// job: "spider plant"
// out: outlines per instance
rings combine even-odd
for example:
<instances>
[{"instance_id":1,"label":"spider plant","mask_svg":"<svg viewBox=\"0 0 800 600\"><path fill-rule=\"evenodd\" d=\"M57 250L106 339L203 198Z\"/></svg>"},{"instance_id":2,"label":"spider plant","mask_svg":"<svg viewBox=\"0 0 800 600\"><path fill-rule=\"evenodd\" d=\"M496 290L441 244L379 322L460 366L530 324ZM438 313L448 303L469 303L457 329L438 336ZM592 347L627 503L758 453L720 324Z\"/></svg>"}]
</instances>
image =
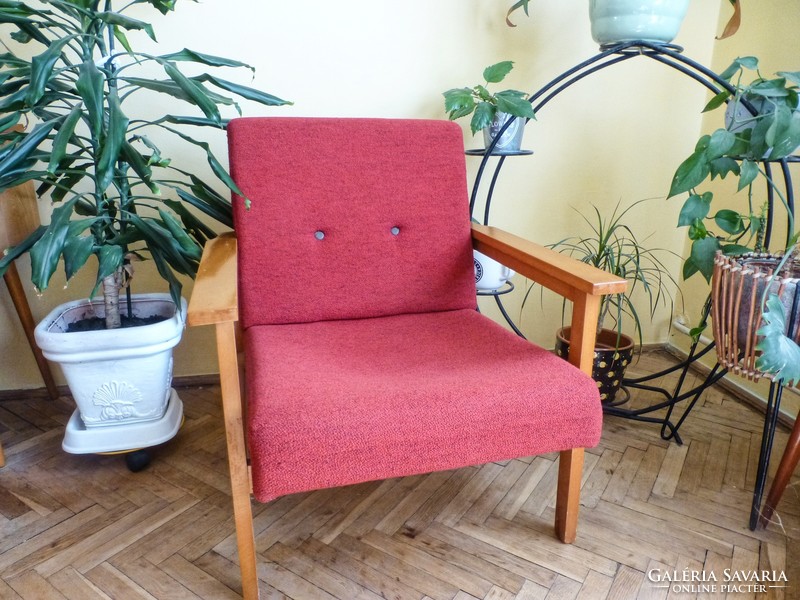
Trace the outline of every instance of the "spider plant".
<instances>
[{"instance_id":1,"label":"spider plant","mask_svg":"<svg viewBox=\"0 0 800 600\"><path fill-rule=\"evenodd\" d=\"M623 332L623 324L627 318L632 322L635 337L640 347L643 343L641 320L641 315L646 313L652 319L658 306L673 306L672 288L677 289L677 283L663 262L668 255L679 257L675 253L664 249L647 247L637 236L625 220L629 212L650 199L644 199L635 202L623 209L618 202L609 216L605 215L593 204L591 216L586 216L575 209L588 229L585 234L566 237L548 247L569 255L583 262L614 274L629 281L628 289L624 293L608 295L603 298L598 319L598 332L604 328L616 331L618 340ZM523 303L523 307L533 287L527 290ZM641 290L635 297L636 290Z\"/></svg>"}]
</instances>

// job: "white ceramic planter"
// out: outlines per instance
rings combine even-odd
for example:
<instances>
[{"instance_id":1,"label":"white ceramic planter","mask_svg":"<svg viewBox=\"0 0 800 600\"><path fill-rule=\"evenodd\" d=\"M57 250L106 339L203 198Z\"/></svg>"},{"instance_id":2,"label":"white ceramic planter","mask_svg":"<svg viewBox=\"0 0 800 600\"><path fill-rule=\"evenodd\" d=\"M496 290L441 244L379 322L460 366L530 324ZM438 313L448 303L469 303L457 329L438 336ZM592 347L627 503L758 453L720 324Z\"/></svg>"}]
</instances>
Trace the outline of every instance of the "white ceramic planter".
<instances>
[{"instance_id":1,"label":"white ceramic planter","mask_svg":"<svg viewBox=\"0 0 800 600\"><path fill-rule=\"evenodd\" d=\"M608 46L623 42L641 40L659 43L669 43L674 39L678 32L688 8L689 0L589 0L592 38L602 46Z\"/></svg>"},{"instance_id":2,"label":"white ceramic planter","mask_svg":"<svg viewBox=\"0 0 800 600\"><path fill-rule=\"evenodd\" d=\"M172 374L172 349L181 340L187 303L183 299L181 311L177 312L169 294L141 294L133 297L133 312L135 316L147 317L155 314L170 317L165 320L151 325L121 329L80 332L66 332L69 324L87 317L104 317L103 300L69 302L53 310L35 329L35 338L45 357L60 365L80 412L81 418L86 427L96 427L144 422L161 419L165 412L170 396Z\"/></svg>"}]
</instances>

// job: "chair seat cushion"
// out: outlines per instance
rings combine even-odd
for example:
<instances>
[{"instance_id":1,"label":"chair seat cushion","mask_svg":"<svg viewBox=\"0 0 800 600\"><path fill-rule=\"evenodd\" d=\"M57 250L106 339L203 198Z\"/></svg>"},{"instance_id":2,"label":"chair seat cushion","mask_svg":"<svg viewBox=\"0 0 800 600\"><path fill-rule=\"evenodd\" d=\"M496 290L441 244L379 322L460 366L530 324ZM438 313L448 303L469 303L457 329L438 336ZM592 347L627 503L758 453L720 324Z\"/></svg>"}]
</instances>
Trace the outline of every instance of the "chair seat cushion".
<instances>
[{"instance_id":1,"label":"chair seat cushion","mask_svg":"<svg viewBox=\"0 0 800 600\"><path fill-rule=\"evenodd\" d=\"M285 494L460 467L578 447L593 447L600 439L602 412L596 383L569 363L509 332L473 309L442 312L299 324L251 326L245 333L248 410L248 430L255 497L264 502Z\"/></svg>"}]
</instances>

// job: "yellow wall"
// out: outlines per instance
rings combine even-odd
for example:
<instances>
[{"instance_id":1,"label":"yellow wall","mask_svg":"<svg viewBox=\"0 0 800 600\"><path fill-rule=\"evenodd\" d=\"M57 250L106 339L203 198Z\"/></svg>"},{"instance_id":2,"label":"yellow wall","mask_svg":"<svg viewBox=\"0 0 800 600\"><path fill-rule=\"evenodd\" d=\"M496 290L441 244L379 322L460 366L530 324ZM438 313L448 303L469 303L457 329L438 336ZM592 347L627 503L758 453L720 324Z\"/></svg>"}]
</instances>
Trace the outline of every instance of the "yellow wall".
<instances>
[{"instance_id":1,"label":"yellow wall","mask_svg":"<svg viewBox=\"0 0 800 600\"><path fill-rule=\"evenodd\" d=\"M441 91L479 82L483 67L501 60L514 60L517 66L507 80L508 86L532 92L562 71L598 52L591 38L585 0L532 2L532 17L518 16L518 27L510 30L504 23L506 2L479 0L407 0L401 3L358 0L307 3L252 0L207 0L203 3L179 2L177 12L165 18L141 8L136 16L154 21L162 53L186 47L247 61L258 69L252 85L296 101L293 107L274 109L245 105L246 114L444 118ZM541 243L551 243L581 230L574 208L584 211L592 202L605 210L643 198L655 198L633 221L639 235L657 247L682 250L684 234L674 227L681 202L664 200L674 168L690 152L702 126L700 110L707 97L701 86L650 60L639 58L583 81L552 102L527 129L525 146L535 150L534 156L508 160L496 193L492 222ZM743 53L754 29L769 24L773 8L750 2L746 7L744 32L730 41L715 42L720 0L694 0L676 43L684 45L686 55L704 64L712 64L713 52ZM0 291L0 350L3 356L0 389L37 388L40 383L6 291ZM216 371L211 331L190 330L176 353L176 376L209 373ZM553 329L561 311L550 303L543 315L537 298L522 316L523 329L536 341L552 347ZM41 298L28 291L36 319L58 304L88 292L88 273L64 290L58 281ZM671 314L662 309L645 332L645 342L666 341ZM137 290L164 290L151 266L140 266ZM181 158L189 169L206 169L201 156ZM213 148L224 157L224 138L214 139ZM466 147L477 147L464 121ZM25 258L19 263L24 278L29 267ZM479 160L469 158L470 178ZM775 22L783 27L786 20L776 13ZM678 259L669 262L677 274ZM789 7L791 0L773 4Z\"/></svg>"},{"instance_id":2,"label":"yellow wall","mask_svg":"<svg viewBox=\"0 0 800 600\"><path fill-rule=\"evenodd\" d=\"M717 72L723 71L739 56L758 56L761 74L766 78L774 77L775 71L794 71L799 69L800 39L796 34L800 21L800 8L796 0L776 0L769 2L747 3L743 5L744 15L742 27L734 37L717 43L710 66ZM747 201L745 191L736 194L736 180L727 181L706 185L701 189L714 192L712 212L724 208L731 208L746 211ZM696 325L702 304L710 289L701 276L696 275L683 285L684 295L687 300L685 318L690 327ZM771 250L778 252L785 236L785 212L778 206ZM768 393L768 384L753 385L742 378L728 375L728 380L739 385L765 399ZM793 390L785 395L782 406L785 413L791 416L797 415L800 407L800 396ZM722 110L709 112L703 121L703 132L710 132L723 126ZM688 337L674 331L670 338L670 343L684 351L688 350ZM764 186L756 186L753 205L759 206L766 196ZM800 188L796 183L800 177L800 169L796 165L792 170L795 199L800 196ZM750 71L745 77L745 81L751 80L754 75ZM682 198L675 198L673 202L682 203ZM683 251L688 254L688 242Z\"/></svg>"}]
</instances>

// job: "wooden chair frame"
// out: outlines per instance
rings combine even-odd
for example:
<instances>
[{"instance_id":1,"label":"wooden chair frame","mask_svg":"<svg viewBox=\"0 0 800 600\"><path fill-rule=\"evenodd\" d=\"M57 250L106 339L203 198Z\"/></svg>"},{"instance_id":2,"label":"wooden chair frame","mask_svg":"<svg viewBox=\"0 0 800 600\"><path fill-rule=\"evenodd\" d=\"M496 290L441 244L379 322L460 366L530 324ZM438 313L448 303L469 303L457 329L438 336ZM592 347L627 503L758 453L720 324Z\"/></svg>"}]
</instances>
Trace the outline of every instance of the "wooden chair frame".
<instances>
[{"instance_id":1,"label":"wooden chair frame","mask_svg":"<svg viewBox=\"0 0 800 600\"><path fill-rule=\"evenodd\" d=\"M244 394L238 315L237 280L237 240L233 234L225 234L211 241L206 245L189 305L187 321L190 326L215 325L223 407L235 523L244 599L251 600L258 599L258 579L251 503L252 483L246 449ZM473 245L476 249L572 302L572 334L569 361L591 376L598 315L602 295L624 292L627 285L626 281L581 262L493 227L472 224ZM576 448L560 452L555 522L556 535L564 543L572 543L576 537L584 448Z\"/></svg>"}]
</instances>

